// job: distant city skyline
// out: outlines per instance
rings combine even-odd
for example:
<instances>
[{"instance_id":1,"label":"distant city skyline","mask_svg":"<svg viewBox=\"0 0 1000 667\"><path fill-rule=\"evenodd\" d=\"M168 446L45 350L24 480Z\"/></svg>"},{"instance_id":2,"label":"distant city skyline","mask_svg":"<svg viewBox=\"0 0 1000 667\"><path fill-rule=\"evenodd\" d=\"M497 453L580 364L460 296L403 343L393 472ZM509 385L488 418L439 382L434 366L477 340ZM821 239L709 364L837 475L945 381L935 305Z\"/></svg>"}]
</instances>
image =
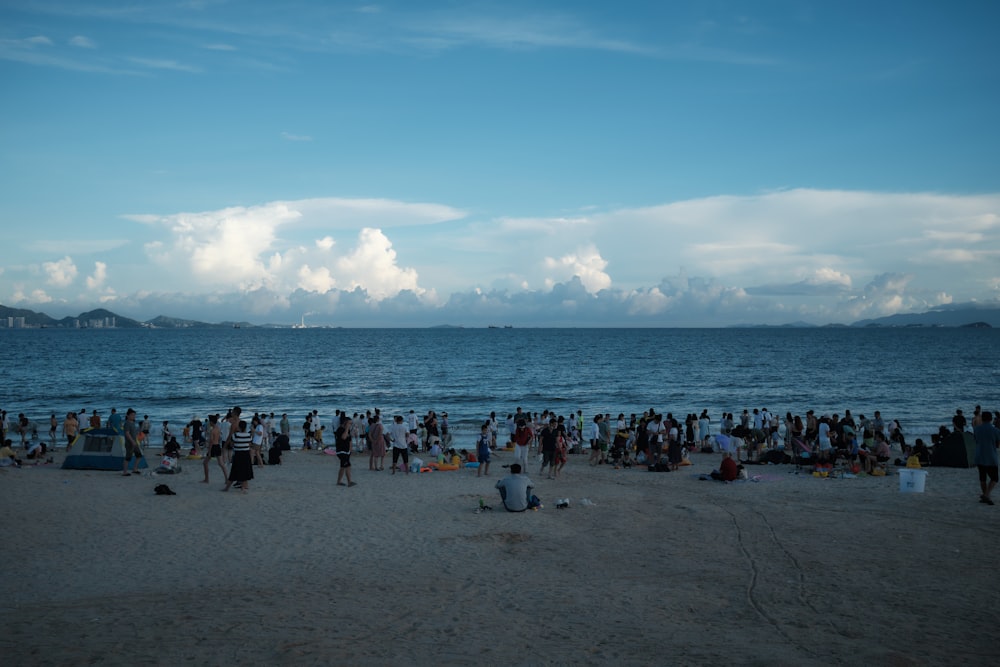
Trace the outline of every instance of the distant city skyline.
<instances>
[{"instance_id":1,"label":"distant city skyline","mask_svg":"<svg viewBox=\"0 0 1000 667\"><path fill-rule=\"evenodd\" d=\"M347 3L39 1L13 0L0 7L0 75L6 102L0 109L0 304L65 317L100 307L139 321L162 315L193 320L356 326L726 326L734 324L844 323L960 303L1000 303L1000 187L996 165L1000 4L975 2L760 3L620 2Z\"/></svg>"}]
</instances>

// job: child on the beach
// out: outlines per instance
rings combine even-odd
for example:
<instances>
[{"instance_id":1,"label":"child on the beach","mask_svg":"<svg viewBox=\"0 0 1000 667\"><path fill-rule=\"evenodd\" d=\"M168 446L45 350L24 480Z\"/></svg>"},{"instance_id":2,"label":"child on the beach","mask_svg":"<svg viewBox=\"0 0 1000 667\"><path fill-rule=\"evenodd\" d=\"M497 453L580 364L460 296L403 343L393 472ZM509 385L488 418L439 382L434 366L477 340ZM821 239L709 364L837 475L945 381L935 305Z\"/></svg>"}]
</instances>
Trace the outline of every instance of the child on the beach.
<instances>
[{"instance_id":1,"label":"child on the beach","mask_svg":"<svg viewBox=\"0 0 1000 667\"><path fill-rule=\"evenodd\" d=\"M481 428L481 433L477 443L477 455L480 465L477 469L477 477L488 475L491 454L490 449L491 440L489 422L485 422Z\"/></svg>"},{"instance_id":2,"label":"child on the beach","mask_svg":"<svg viewBox=\"0 0 1000 667\"><path fill-rule=\"evenodd\" d=\"M162 447L165 453L166 448L168 443L173 437L168 425L169 421L163 421L162 426Z\"/></svg>"}]
</instances>

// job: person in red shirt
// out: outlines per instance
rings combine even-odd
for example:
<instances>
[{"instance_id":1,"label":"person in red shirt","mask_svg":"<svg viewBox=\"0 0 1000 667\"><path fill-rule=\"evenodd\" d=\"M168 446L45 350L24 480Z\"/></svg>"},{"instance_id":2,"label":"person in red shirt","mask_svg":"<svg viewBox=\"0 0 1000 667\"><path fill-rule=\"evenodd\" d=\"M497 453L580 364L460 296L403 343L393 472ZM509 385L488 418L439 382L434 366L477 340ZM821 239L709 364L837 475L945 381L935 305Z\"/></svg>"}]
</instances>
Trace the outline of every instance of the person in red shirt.
<instances>
[{"instance_id":1,"label":"person in red shirt","mask_svg":"<svg viewBox=\"0 0 1000 667\"><path fill-rule=\"evenodd\" d=\"M730 482L736 480L738 476L738 467L735 461L729 452L725 452L719 470L711 472L711 478L726 482Z\"/></svg>"}]
</instances>

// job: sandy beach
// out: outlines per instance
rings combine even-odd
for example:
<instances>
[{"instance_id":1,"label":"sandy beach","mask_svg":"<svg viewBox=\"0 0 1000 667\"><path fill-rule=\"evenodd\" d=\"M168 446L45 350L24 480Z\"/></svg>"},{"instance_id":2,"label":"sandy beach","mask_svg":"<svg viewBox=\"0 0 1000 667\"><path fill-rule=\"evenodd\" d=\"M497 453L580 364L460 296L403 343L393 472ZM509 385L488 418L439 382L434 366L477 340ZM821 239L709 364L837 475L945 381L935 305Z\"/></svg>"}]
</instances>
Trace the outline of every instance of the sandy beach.
<instances>
[{"instance_id":1,"label":"sandy beach","mask_svg":"<svg viewBox=\"0 0 1000 667\"><path fill-rule=\"evenodd\" d=\"M994 664L998 623L995 552L1000 536L1000 508L979 504L975 469L930 469L924 493L900 493L898 476L818 479L787 466L747 467L760 480L727 484L696 479L719 464L718 454L694 454L693 465L671 474L586 465L586 456L572 456L562 478L549 481L530 468L543 510L518 514L504 512L493 487L513 455L500 452L487 479L471 470L393 476L367 470L367 456L354 455L356 488L336 487L337 459L312 452L286 452L283 465L259 469L249 494L221 493L222 476L214 465L211 484L203 484L200 461L185 461L182 474L123 477L113 472L62 470L60 451L53 465L0 470L0 495L6 508L1 553L8 572L0 585L4 628L0 640L5 665L350 664L634 664L885 665ZM156 496L153 488L167 483L177 495ZM476 513L480 496L495 509ZM557 498L570 498L569 509L556 509Z\"/></svg>"}]
</instances>

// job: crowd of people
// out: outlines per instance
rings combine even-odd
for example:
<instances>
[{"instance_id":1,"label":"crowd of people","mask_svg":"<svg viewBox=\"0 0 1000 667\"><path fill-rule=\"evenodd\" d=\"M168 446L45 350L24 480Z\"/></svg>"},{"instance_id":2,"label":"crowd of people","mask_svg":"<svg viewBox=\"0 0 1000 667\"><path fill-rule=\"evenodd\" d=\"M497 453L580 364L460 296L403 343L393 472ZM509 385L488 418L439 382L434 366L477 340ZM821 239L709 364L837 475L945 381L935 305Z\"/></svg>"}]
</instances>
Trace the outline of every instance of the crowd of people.
<instances>
[{"instance_id":1,"label":"crowd of people","mask_svg":"<svg viewBox=\"0 0 1000 667\"><path fill-rule=\"evenodd\" d=\"M440 461L476 462L478 476L488 476L492 453L501 447L513 451L513 464L526 473L533 449L540 464L538 474L557 480L568 462L568 454L589 452L588 464L618 468L644 465L651 470L677 470L690 451L723 451L743 463L767 462L778 463L807 459L826 465L842 461L870 473L887 465L895 445L906 460L912 457L921 465L931 464L933 448L951 434L971 430L977 443L975 462L982 472L982 502L992 504L991 491L997 482L995 446L991 451L988 441L997 430L992 423L993 414L976 406L970 421L957 409L950 428L943 424L929 445L919 438L910 444L898 419L885 420L877 409L870 419L861 413L855 418L850 411L819 415L808 409L804 417L787 412L783 417L765 408L743 409L739 416L724 411L714 423L707 410L680 416L651 409L640 414L598 413L586 419L582 410L562 416L547 410L531 413L518 408L502 419L493 411L482 423L471 453L465 446L456 451L447 412L428 411L419 417L414 410L392 416L386 426L379 408L351 414L337 409L328 427L316 409L306 415L300 426L302 450L325 450L341 461L337 485L355 486L350 463L351 453L368 453L369 471L384 471L385 459L391 451L391 472L410 472L409 458L421 452ZM254 469L268 464L280 464L282 452L290 449L295 429L287 413L256 412L247 420L241 408L235 407L202 420L197 415L181 427L179 442L169 421L161 422L162 455L179 458L188 447L188 457L202 459L205 483L209 482L213 459L227 481L225 491L235 485L247 493ZM48 421L48 445L39 434L39 425L21 412L14 421L0 410L0 466L22 465L9 435L19 438L25 458L41 462L56 445L59 430L68 447L82 431L105 427L125 435L126 455L122 475L135 474L153 430L148 414L140 420L132 407L123 416L113 407L105 421L97 410L69 412L61 422L52 413ZM733 469L726 462L725 476Z\"/></svg>"}]
</instances>

